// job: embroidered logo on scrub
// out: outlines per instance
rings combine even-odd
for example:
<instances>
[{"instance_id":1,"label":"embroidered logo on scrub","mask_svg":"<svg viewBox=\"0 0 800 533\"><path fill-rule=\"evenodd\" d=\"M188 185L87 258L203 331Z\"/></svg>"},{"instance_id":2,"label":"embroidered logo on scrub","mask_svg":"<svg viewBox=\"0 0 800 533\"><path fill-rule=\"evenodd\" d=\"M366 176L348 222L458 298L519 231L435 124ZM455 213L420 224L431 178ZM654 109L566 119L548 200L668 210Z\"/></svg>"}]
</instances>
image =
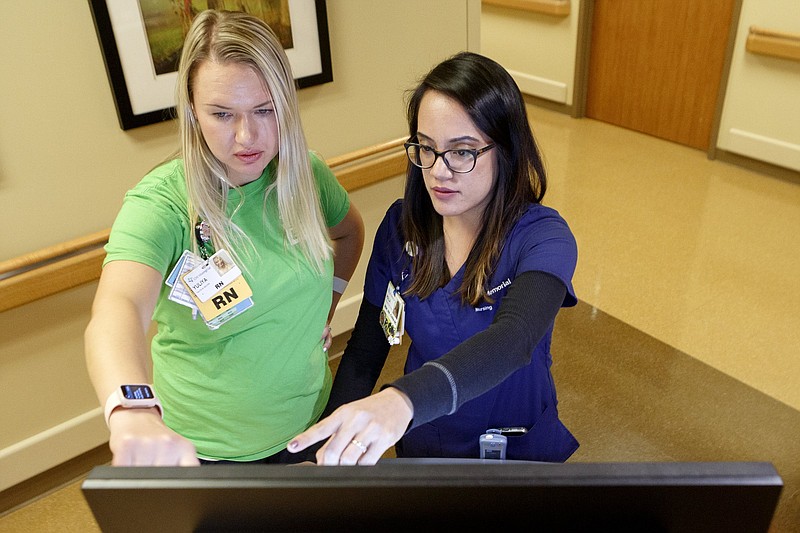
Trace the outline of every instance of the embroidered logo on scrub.
<instances>
[{"instance_id":1,"label":"embroidered logo on scrub","mask_svg":"<svg viewBox=\"0 0 800 533\"><path fill-rule=\"evenodd\" d=\"M507 280L502 281L499 285L488 290L486 294L490 296L508 286L512 283L511 282L510 278L505 279Z\"/></svg>"}]
</instances>

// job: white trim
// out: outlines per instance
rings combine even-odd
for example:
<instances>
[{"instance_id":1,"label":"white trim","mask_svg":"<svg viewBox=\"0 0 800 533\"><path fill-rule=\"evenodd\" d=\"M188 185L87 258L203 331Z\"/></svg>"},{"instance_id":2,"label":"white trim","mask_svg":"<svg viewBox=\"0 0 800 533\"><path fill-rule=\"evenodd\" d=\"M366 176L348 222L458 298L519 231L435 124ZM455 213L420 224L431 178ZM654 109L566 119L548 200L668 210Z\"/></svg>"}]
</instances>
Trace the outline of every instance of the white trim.
<instances>
[{"instance_id":1,"label":"white trim","mask_svg":"<svg viewBox=\"0 0 800 533\"><path fill-rule=\"evenodd\" d=\"M98 407L0 450L0 491L19 483L82 454L89 450L108 442L109 435L103 419L103 409Z\"/></svg>"},{"instance_id":2,"label":"white trim","mask_svg":"<svg viewBox=\"0 0 800 533\"><path fill-rule=\"evenodd\" d=\"M356 294L356 295L341 299L338 303L331 325L332 334L334 337L353 329L361 303L363 292Z\"/></svg>"},{"instance_id":3,"label":"white trim","mask_svg":"<svg viewBox=\"0 0 800 533\"><path fill-rule=\"evenodd\" d=\"M729 131L728 146L723 148L729 151L755 159L788 168L793 170L800 171L800 145L738 129L732 127Z\"/></svg>"},{"instance_id":4,"label":"white trim","mask_svg":"<svg viewBox=\"0 0 800 533\"><path fill-rule=\"evenodd\" d=\"M534 96L564 104L567 104L567 85L564 83L508 69L508 71L514 79L519 87L521 92Z\"/></svg>"}]
</instances>

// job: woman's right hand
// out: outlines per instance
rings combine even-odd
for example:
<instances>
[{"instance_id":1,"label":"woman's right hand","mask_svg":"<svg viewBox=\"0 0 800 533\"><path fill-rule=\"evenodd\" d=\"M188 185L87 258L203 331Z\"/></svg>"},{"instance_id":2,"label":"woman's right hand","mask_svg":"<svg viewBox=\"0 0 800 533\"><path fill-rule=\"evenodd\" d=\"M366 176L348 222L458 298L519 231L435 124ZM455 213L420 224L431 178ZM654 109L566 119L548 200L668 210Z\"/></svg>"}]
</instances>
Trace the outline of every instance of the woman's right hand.
<instances>
[{"instance_id":1,"label":"woman's right hand","mask_svg":"<svg viewBox=\"0 0 800 533\"><path fill-rule=\"evenodd\" d=\"M408 397L398 389L389 386L380 392L338 407L331 415L320 421L295 437L287 446L288 452L297 453L322 440L329 439L316 453L317 465L375 465L383 453L402 437L413 417L413 407Z\"/></svg>"},{"instance_id":2,"label":"woman's right hand","mask_svg":"<svg viewBox=\"0 0 800 533\"><path fill-rule=\"evenodd\" d=\"M143 409L130 409L118 408L112 412L109 421L111 433L109 445L113 455L112 466L200 466L194 445L188 440L168 428L163 422L157 408Z\"/></svg>"}]
</instances>

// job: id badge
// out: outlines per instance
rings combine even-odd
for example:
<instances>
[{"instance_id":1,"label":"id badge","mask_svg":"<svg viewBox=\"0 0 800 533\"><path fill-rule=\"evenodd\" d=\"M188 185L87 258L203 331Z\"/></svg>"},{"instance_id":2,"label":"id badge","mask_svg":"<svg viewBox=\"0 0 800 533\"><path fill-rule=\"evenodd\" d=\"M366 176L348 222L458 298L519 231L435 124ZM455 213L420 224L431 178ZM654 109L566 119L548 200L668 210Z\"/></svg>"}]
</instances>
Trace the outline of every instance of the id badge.
<instances>
[{"instance_id":1,"label":"id badge","mask_svg":"<svg viewBox=\"0 0 800 533\"><path fill-rule=\"evenodd\" d=\"M175 283L173 289L178 285L182 285L210 329L216 329L224 323L252 307L252 291L238 267L225 250L220 250L204 261L199 261L189 269L185 265L179 278L181 283Z\"/></svg>"},{"instance_id":2,"label":"id badge","mask_svg":"<svg viewBox=\"0 0 800 533\"><path fill-rule=\"evenodd\" d=\"M201 302L206 302L223 288L233 283L237 278L241 277L241 271L233 262L229 254L224 250L220 250L207 260L202 262L181 278L187 287Z\"/></svg>"},{"instance_id":3,"label":"id badge","mask_svg":"<svg viewBox=\"0 0 800 533\"><path fill-rule=\"evenodd\" d=\"M196 319L199 311L196 304L190 295L188 290L180 279L184 275L189 272L194 268L195 264L202 260L189 250L185 250L173 269L165 281L165 284L171 288L168 296L169 300L185 306L191 309L193 319Z\"/></svg>"},{"instance_id":4,"label":"id badge","mask_svg":"<svg viewBox=\"0 0 800 533\"><path fill-rule=\"evenodd\" d=\"M391 280L388 284L385 298L379 319L381 326L390 345L397 345L401 344L404 331L404 318L405 312L404 305L404 301L401 296L399 290L395 288Z\"/></svg>"}]
</instances>

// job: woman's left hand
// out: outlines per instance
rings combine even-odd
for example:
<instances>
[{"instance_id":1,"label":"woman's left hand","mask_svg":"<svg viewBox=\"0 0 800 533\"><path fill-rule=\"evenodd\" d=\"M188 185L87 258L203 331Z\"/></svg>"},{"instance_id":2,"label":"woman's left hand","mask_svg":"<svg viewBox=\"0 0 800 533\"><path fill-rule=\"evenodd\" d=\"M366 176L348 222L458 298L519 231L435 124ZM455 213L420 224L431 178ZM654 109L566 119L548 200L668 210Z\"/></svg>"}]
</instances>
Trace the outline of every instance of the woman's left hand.
<instances>
[{"instance_id":1,"label":"woman's left hand","mask_svg":"<svg viewBox=\"0 0 800 533\"><path fill-rule=\"evenodd\" d=\"M296 453L329 437L327 442L316 452L317 465L374 465L390 447L402 437L413 417L413 407L406 395L394 387L389 387L376 394L341 406L329 416L295 437L286 448L291 452Z\"/></svg>"}]
</instances>

